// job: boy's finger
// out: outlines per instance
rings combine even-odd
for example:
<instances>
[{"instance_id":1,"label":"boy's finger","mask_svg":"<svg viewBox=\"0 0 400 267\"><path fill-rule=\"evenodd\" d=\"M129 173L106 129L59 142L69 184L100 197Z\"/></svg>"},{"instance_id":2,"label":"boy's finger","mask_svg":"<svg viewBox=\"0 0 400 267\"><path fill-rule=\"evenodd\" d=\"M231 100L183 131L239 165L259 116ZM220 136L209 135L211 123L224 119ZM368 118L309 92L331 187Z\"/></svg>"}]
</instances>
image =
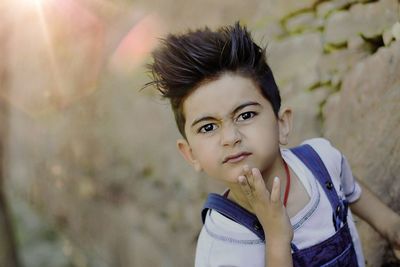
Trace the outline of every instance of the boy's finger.
<instances>
[{"instance_id":1,"label":"boy's finger","mask_svg":"<svg viewBox=\"0 0 400 267\"><path fill-rule=\"evenodd\" d=\"M252 177L254 177L254 193L256 197L266 203L270 202L270 193L266 187L264 181L264 180L260 171L258 168L253 168L252 171Z\"/></svg>"},{"instance_id":2,"label":"boy's finger","mask_svg":"<svg viewBox=\"0 0 400 267\"><path fill-rule=\"evenodd\" d=\"M258 168L254 168L250 171L252 172L252 176L254 180L254 184L255 190L259 190L266 191L268 197L269 199L269 192L266 187L261 173Z\"/></svg>"},{"instance_id":3,"label":"boy's finger","mask_svg":"<svg viewBox=\"0 0 400 267\"><path fill-rule=\"evenodd\" d=\"M243 175L246 176L250 175L250 169L248 165L244 165L243 168Z\"/></svg>"},{"instance_id":4,"label":"boy's finger","mask_svg":"<svg viewBox=\"0 0 400 267\"><path fill-rule=\"evenodd\" d=\"M275 177L273 183L273 185L271 191L271 202L272 202L276 203L280 201L280 181L279 177Z\"/></svg>"},{"instance_id":5,"label":"boy's finger","mask_svg":"<svg viewBox=\"0 0 400 267\"><path fill-rule=\"evenodd\" d=\"M241 175L241 176L238 177L238 180L242 190L248 199L252 199L253 197L252 191L247 181L246 177Z\"/></svg>"},{"instance_id":6,"label":"boy's finger","mask_svg":"<svg viewBox=\"0 0 400 267\"><path fill-rule=\"evenodd\" d=\"M253 170L249 168L248 173L248 174L247 178L250 185L252 189L252 190L256 190L256 178L253 173L252 171Z\"/></svg>"},{"instance_id":7,"label":"boy's finger","mask_svg":"<svg viewBox=\"0 0 400 267\"><path fill-rule=\"evenodd\" d=\"M255 190L254 178L251 170L249 166L248 165L244 165L243 168L243 174L246 178L249 186L251 190Z\"/></svg>"},{"instance_id":8,"label":"boy's finger","mask_svg":"<svg viewBox=\"0 0 400 267\"><path fill-rule=\"evenodd\" d=\"M247 177L245 178L247 178L249 183L251 184L249 180L250 175L251 177L251 172L249 167L248 165L244 165L243 168L243 175Z\"/></svg>"}]
</instances>

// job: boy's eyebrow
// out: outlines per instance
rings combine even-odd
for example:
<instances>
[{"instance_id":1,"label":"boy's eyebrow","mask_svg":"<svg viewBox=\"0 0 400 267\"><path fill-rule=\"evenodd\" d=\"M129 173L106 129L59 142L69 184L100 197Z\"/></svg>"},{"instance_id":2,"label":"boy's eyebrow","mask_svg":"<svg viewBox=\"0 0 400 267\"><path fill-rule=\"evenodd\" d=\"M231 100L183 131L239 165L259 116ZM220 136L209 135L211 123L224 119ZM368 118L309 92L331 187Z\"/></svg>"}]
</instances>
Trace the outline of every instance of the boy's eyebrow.
<instances>
[{"instance_id":1,"label":"boy's eyebrow","mask_svg":"<svg viewBox=\"0 0 400 267\"><path fill-rule=\"evenodd\" d=\"M233 110L232 114L235 114L236 113L240 110L248 106L261 106L258 102L250 101L248 102L246 102L240 105Z\"/></svg>"},{"instance_id":2,"label":"boy's eyebrow","mask_svg":"<svg viewBox=\"0 0 400 267\"><path fill-rule=\"evenodd\" d=\"M249 101L249 102L244 103L235 108L231 114L235 114L236 113L240 110L248 106L262 106L258 103L253 101ZM207 116L194 120L193 123L191 124L191 128L192 127L202 121L213 120L215 120L215 118L211 116Z\"/></svg>"},{"instance_id":3,"label":"boy's eyebrow","mask_svg":"<svg viewBox=\"0 0 400 267\"><path fill-rule=\"evenodd\" d=\"M192 127L199 123L203 121L215 120L215 118L210 116L204 116L206 117L202 117L200 118L195 120L191 125L191 127Z\"/></svg>"}]
</instances>

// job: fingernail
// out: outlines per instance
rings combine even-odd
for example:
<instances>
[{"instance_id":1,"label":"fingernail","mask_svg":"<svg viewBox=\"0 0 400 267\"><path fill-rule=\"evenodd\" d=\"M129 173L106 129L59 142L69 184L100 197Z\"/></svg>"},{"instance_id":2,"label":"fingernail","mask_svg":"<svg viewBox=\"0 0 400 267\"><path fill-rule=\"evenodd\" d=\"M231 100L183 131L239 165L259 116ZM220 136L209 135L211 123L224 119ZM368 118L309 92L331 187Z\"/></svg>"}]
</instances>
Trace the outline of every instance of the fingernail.
<instances>
[{"instance_id":1,"label":"fingernail","mask_svg":"<svg viewBox=\"0 0 400 267\"><path fill-rule=\"evenodd\" d=\"M239 183L244 183L245 179L245 177L243 176L239 176L238 179Z\"/></svg>"}]
</instances>

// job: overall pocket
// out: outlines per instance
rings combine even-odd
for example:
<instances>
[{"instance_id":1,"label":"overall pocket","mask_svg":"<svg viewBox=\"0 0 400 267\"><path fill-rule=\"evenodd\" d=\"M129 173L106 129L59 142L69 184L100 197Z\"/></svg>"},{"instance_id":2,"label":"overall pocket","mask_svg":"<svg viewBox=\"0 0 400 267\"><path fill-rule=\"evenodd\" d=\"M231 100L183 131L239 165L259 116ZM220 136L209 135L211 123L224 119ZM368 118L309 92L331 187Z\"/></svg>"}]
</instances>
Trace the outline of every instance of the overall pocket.
<instances>
[{"instance_id":1,"label":"overall pocket","mask_svg":"<svg viewBox=\"0 0 400 267\"><path fill-rule=\"evenodd\" d=\"M357 267L358 265L357 258L353 244L349 244L348 246L339 256L332 260L322 265L321 267Z\"/></svg>"},{"instance_id":2,"label":"overall pocket","mask_svg":"<svg viewBox=\"0 0 400 267\"><path fill-rule=\"evenodd\" d=\"M357 258L348 225L346 223L339 231L329 238L313 246L295 251L292 255L294 267L322 267L320 266L329 267L357 267L358 265Z\"/></svg>"}]
</instances>

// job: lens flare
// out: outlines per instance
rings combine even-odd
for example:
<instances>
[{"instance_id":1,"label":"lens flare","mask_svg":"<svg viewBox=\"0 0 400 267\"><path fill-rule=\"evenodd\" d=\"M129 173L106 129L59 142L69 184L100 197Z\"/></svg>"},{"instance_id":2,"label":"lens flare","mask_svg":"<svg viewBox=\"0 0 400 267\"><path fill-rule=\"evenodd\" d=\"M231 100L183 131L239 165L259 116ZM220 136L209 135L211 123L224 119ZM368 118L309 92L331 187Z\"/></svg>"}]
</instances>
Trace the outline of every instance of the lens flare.
<instances>
[{"instance_id":1,"label":"lens flare","mask_svg":"<svg viewBox=\"0 0 400 267\"><path fill-rule=\"evenodd\" d=\"M110 67L115 71L122 73L129 73L141 64L157 44L157 36L159 36L163 30L161 19L155 14L149 14L140 19L123 38L112 55Z\"/></svg>"},{"instance_id":2,"label":"lens flare","mask_svg":"<svg viewBox=\"0 0 400 267\"><path fill-rule=\"evenodd\" d=\"M21 8L28 8L39 7L43 5L45 1L50 1L48 0L16 0L16 4Z\"/></svg>"},{"instance_id":3,"label":"lens flare","mask_svg":"<svg viewBox=\"0 0 400 267\"><path fill-rule=\"evenodd\" d=\"M64 110L96 90L100 72L103 68L105 53L105 40L106 36L104 23L100 17L86 6L81 4L80 0L8 0L7 9L15 11L12 16L7 16L5 25L9 25L10 31L2 60L6 67L8 75L8 90L0 90L0 97L5 99L13 106L34 117Z\"/></svg>"}]
</instances>

